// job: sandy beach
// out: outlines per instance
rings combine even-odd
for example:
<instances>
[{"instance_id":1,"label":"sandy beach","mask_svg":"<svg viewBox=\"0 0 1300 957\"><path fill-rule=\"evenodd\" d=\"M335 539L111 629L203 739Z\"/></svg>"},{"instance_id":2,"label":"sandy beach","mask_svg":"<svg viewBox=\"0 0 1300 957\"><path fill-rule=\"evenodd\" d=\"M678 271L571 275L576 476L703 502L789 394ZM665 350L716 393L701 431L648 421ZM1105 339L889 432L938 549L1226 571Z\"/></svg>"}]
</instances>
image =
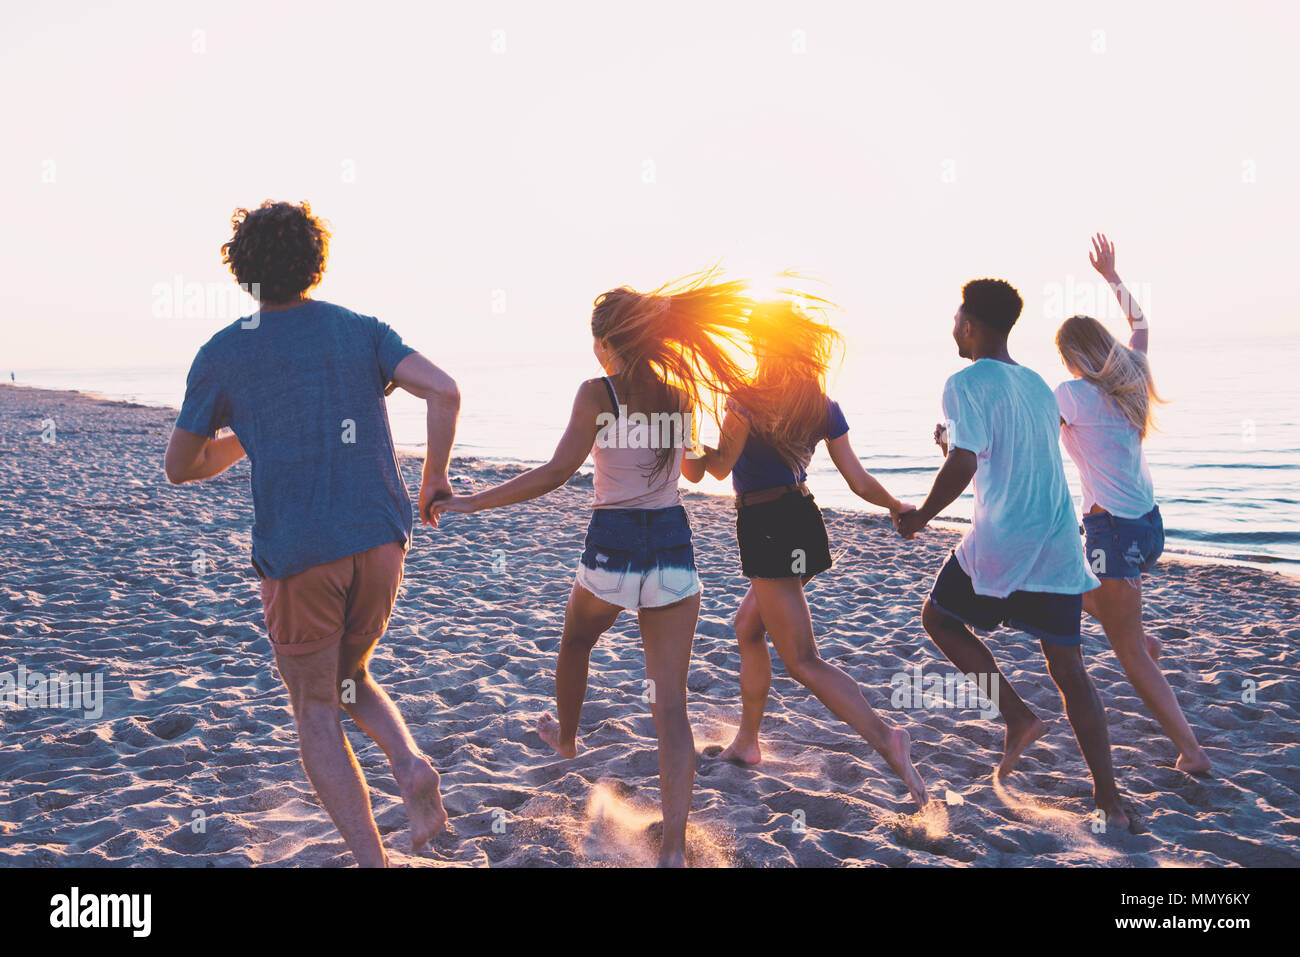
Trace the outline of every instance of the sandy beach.
<instances>
[{"instance_id":1,"label":"sandy beach","mask_svg":"<svg viewBox=\"0 0 1300 957\"><path fill-rule=\"evenodd\" d=\"M1095 622L1086 622L1085 657L1106 706L1118 779L1147 832L1093 832L1089 779L1036 643L1016 631L996 632L989 646L1028 702L1053 727L1003 785L993 783L1002 725L971 710L895 707L895 676L951 672L920 627L920 605L957 534L929 529L910 544L897 538L884 515L826 510L836 565L808 590L821 653L857 679L872 705L913 735L913 758L937 800L921 814L871 749L790 678L776 657L760 767L744 768L717 760L739 717L738 659L729 622L743 592L729 500L687 494L705 590L690 679L690 715L699 756L689 839L696 866L1289 866L1300 863L1300 581L1255 569L1163 560L1145 582L1147 629L1164 642L1163 666L1217 773L1198 780L1173 769L1176 751L1138 700ZM252 515L247 460L212 482L171 488L160 465L175 411L5 385L0 394L0 672L101 674L102 715L60 708L0 706L0 863L31 866L344 866L353 860L311 790L297 755L295 733L262 624L257 579L247 556ZM654 863L658 771L634 617L625 614L595 650L578 758L559 761L532 730L539 714L552 708L555 649L592 498L591 478L580 476L542 500L492 512L446 517L437 531L417 527L398 607L372 666L441 774L451 825L425 856L407 854L407 818L382 752L348 720L343 723L370 783L376 820L395 865L648 865ZM522 468L457 458L451 474L472 491ZM402 457L411 495L419 486L419 459Z\"/></svg>"}]
</instances>

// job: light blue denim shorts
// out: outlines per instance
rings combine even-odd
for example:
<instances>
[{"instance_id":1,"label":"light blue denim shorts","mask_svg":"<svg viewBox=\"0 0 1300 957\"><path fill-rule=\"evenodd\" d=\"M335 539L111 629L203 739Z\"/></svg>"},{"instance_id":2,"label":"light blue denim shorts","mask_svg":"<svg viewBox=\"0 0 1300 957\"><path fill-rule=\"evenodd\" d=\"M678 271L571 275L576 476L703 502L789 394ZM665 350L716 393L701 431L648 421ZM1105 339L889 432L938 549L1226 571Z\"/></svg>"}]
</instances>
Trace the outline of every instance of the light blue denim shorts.
<instances>
[{"instance_id":1,"label":"light blue denim shorts","mask_svg":"<svg viewBox=\"0 0 1300 957\"><path fill-rule=\"evenodd\" d=\"M1107 512L1092 513L1083 517L1086 557L1094 573L1101 579L1136 579L1152 568L1163 551L1165 539L1163 522L1158 507L1153 507L1151 511L1136 519L1119 518Z\"/></svg>"}]
</instances>

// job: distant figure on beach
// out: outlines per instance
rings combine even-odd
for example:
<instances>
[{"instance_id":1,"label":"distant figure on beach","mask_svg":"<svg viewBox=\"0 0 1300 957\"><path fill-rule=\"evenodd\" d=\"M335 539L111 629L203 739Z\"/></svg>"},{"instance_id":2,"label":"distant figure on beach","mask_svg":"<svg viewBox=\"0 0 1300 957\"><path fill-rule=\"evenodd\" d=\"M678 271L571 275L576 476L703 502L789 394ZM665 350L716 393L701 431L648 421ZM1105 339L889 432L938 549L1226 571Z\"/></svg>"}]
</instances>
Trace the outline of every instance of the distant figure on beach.
<instances>
[{"instance_id":1,"label":"distant figure on beach","mask_svg":"<svg viewBox=\"0 0 1300 957\"><path fill-rule=\"evenodd\" d=\"M714 395L734 388L744 374L723 346L739 347L744 316L752 304L741 282L710 283L708 274L643 294L622 286L597 298L590 320L594 354L607 374L580 384L569 423L550 461L494 488L437 502L434 511L468 513L532 500L565 484L591 454L595 466L593 511L566 611L556 671L557 720L547 714L536 727L542 740L565 758L576 757L578 727L587 687L590 653L624 609L637 614L646 667L647 696L657 732L663 826L659 866L686 865L686 831L695 770L694 742L687 714L686 684L702 589L696 566L691 529L678 487L684 457L689 451L695 415L704 407L705 388Z\"/></svg>"},{"instance_id":2,"label":"distant figure on beach","mask_svg":"<svg viewBox=\"0 0 1300 957\"><path fill-rule=\"evenodd\" d=\"M792 302L760 303L750 315L748 331L756 362L754 378L730 394L717 449L706 447L702 458L687 461L683 472L690 481L700 482L706 470L717 479L732 477L737 512L736 527L743 574L751 583L732 621L740 649L742 716L735 739L721 757L750 766L761 761L759 734L771 681L768 635L790 674L871 745L902 780L919 806L927 803L925 784L910 760L910 738L904 730L890 726L871 708L854 679L819 656L804 588L809 580L832 566L828 537L821 512L806 484L807 467L817 443L825 441L833 462L855 494L895 515L905 507L864 469L848 438L849 427L838 404L826 397L825 376L838 336L828 323L816 321Z\"/></svg>"},{"instance_id":3,"label":"distant figure on beach","mask_svg":"<svg viewBox=\"0 0 1300 957\"><path fill-rule=\"evenodd\" d=\"M1083 609L1099 622L1134 688L1180 752L1175 767L1192 774L1208 773L1212 764L1197 740L1157 662L1161 652L1160 640L1145 634L1142 625L1142 574L1154 566L1164 547L1164 528L1142 444L1152 424L1151 403L1159 401L1147 357L1149 330L1144 314L1116 272L1114 246L1103 233L1093 237L1090 262L1113 289L1130 325L1131 339L1126 348L1097 319L1079 315L1066 320L1057 332L1056 343L1064 365L1074 378L1056 387L1063 444L1080 471L1083 502L1086 557L1102 585L1083 596Z\"/></svg>"},{"instance_id":4,"label":"distant figure on beach","mask_svg":"<svg viewBox=\"0 0 1300 957\"><path fill-rule=\"evenodd\" d=\"M237 210L223 255L236 280L259 299L259 311L220 330L199 350L189 373L186 395L165 455L165 475L174 484L213 478L248 454L253 501L252 564L260 578L266 625L296 721L302 762L316 792L361 867L385 867L388 861L372 813L367 786L340 724L340 704L388 756L408 813L414 853L446 826L437 772L415 743L393 702L368 672L367 661L385 630L395 601L413 525L411 504L396 461L384 396L398 386L428 402L428 443L418 507L425 523L437 524L429 510L436 497L450 495L447 466L460 404L456 383L378 320L307 296L323 277L330 233L308 206L268 201L255 211Z\"/></svg>"},{"instance_id":5,"label":"distant figure on beach","mask_svg":"<svg viewBox=\"0 0 1300 957\"><path fill-rule=\"evenodd\" d=\"M1024 306L1018 291L1002 280L982 279L966 283L952 329L959 355L972 364L948 379L941 400L947 422L936 427L935 438L947 459L921 507L898 515L895 522L902 537L910 539L975 481L975 504L971 527L939 573L922 611L923 627L960 673L998 680L998 703L1007 727L1004 754L995 774L1005 776L1015 768L1023 752L1048 730L1001 673L989 649L969 628L991 631L1004 624L1037 638L1094 782L1094 800L1108 825L1130 827L1114 778L1106 718L1102 703L1087 673L1081 652L1082 595L1099 586L1079 547L1078 530L1059 447L1059 415L1052 391L1037 373L1011 360L1006 341Z\"/></svg>"}]
</instances>

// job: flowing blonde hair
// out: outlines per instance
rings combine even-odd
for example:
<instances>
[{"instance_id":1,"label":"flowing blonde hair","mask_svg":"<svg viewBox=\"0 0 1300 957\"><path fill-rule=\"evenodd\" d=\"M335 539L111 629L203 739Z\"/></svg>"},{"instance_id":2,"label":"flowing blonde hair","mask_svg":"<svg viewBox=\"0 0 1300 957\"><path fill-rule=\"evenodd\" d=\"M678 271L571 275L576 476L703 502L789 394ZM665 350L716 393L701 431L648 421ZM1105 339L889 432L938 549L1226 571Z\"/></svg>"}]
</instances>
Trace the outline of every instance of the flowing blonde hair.
<instances>
[{"instance_id":1,"label":"flowing blonde hair","mask_svg":"<svg viewBox=\"0 0 1300 957\"><path fill-rule=\"evenodd\" d=\"M651 292L642 293L625 286L605 292L595 300L590 326L593 336L604 340L623 363L622 373L629 384L629 402L649 411L707 410L719 422L718 396L735 394L748 379L748 371L740 360L745 354L746 317L755 305L746 283L738 280L720 282L714 269L668 283ZM655 473L669 466L674 449L659 449Z\"/></svg>"},{"instance_id":2,"label":"flowing blonde hair","mask_svg":"<svg viewBox=\"0 0 1300 957\"><path fill-rule=\"evenodd\" d=\"M757 363L755 374L735 394L749 419L751 428L795 470L805 466L814 442L809 441L827 425L826 375L835 356L843 357L843 339L824 317L830 302L797 290L781 290L788 298L758 303L749 315L748 330Z\"/></svg>"},{"instance_id":3,"label":"flowing blonde hair","mask_svg":"<svg viewBox=\"0 0 1300 957\"><path fill-rule=\"evenodd\" d=\"M1097 319L1084 315L1074 315L1062 324L1055 337L1057 348L1065 362L1085 380L1093 383L1115 402L1121 413L1138 431L1144 439L1149 430L1155 427L1152 405L1165 401L1157 394L1147 356L1122 344Z\"/></svg>"}]
</instances>

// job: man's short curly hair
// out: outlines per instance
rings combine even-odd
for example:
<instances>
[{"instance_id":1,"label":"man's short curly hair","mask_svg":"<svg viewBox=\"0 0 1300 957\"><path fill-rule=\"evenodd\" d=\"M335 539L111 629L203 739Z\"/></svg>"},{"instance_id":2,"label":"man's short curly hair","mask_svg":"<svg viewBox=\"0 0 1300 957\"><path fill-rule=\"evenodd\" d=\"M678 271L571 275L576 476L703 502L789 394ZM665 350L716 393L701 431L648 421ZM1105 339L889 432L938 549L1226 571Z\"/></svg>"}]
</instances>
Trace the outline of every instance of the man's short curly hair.
<instances>
[{"instance_id":1,"label":"man's short curly hair","mask_svg":"<svg viewBox=\"0 0 1300 957\"><path fill-rule=\"evenodd\" d=\"M237 281L264 302L279 302L292 300L318 285L325 270L330 234L325 223L313 215L307 201L297 205L267 200L255 210L237 209L230 221L235 234L222 247L223 258Z\"/></svg>"},{"instance_id":2,"label":"man's short curly hair","mask_svg":"<svg viewBox=\"0 0 1300 957\"><path fill-rule=\"evenodd\" d=\"M1015 288L1005 281L996 279L979 279L968 282L963 288L962 310L965 314L980 321L1000 333L1006 334L1010 332L1020 315L1023 307L1023 301Z\"/></svg>"}]
</instances>

